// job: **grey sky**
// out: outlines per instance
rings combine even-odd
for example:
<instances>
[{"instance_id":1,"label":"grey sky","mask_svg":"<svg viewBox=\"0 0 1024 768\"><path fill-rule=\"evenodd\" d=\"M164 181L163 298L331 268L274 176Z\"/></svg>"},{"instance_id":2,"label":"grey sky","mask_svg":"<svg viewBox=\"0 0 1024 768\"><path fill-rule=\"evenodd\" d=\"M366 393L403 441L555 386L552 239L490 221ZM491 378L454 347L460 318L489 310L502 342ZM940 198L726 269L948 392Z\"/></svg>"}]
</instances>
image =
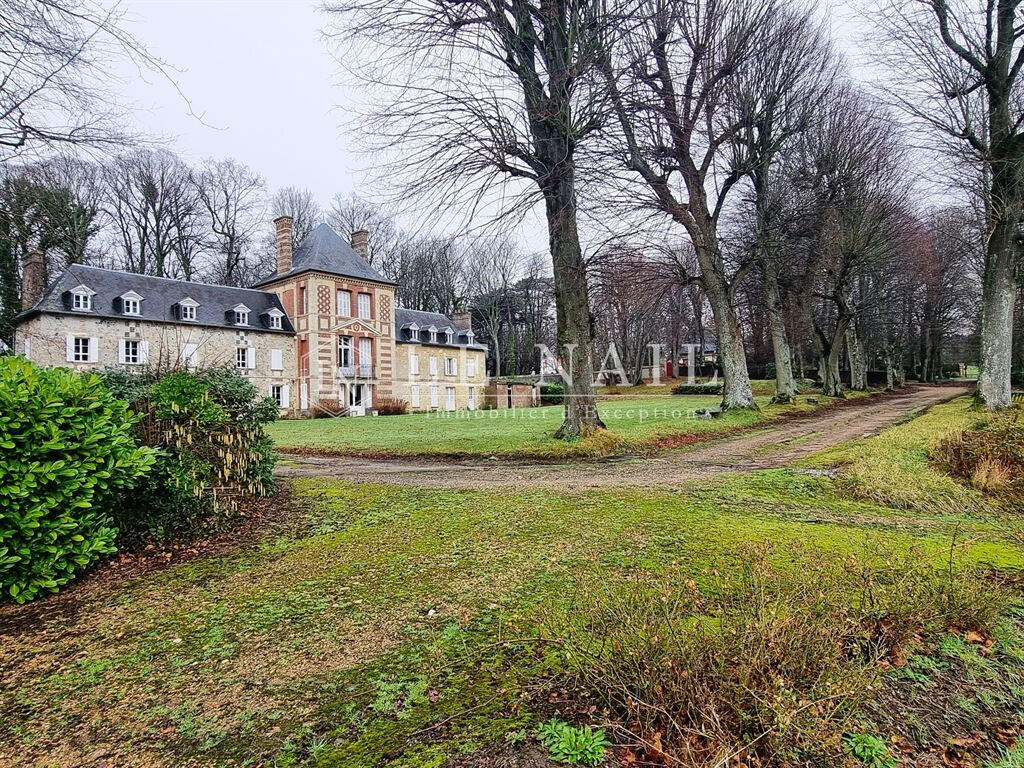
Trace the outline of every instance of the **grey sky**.
<instances>
[{"instance_id":1,"label":"grey sky","mask_svg":"<svg viewBox=\"0 0 1024 768\"><path fill-rule=\"evenodd\" d=\"M172 147L192 162L207 157L233 157L263 174L271 190L288 185L310 188L324 206L336 193L356 192L373 199L375 190L365 188L363 170L371 161L353 149L344 127L359 99L358 89L345 86L319 32L326 22L315 3L280 0L124 0L128 26L149 49L180 71L174 76L199 119L195 118L171 84L151 76L141 80L135 72L125 72L125 96L137 107L139 128L147 133L172 138ZM844 48L850 53L856 33L845 2L828 1L821 8ZM546 247L543 228L536 218L525 223L520 234L528 250Z\"/></svg>"}]
</instances>

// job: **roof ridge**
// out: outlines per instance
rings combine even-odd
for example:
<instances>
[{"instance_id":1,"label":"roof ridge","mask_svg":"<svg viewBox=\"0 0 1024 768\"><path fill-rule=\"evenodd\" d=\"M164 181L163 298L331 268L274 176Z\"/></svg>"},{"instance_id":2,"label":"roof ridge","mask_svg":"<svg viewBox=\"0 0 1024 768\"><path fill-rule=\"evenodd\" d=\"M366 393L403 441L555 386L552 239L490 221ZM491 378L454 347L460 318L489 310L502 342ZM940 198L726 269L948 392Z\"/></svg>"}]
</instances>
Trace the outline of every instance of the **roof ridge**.
<instances>
[{"instance_id":1,"label":"roof ridge","mask_svg":"<svg viewBox=\"0 0 1024 768\"><path fill-rule=\"evenodd\" d=\"M205 282L162 276L150 275L119 269L79 263L73 263L66 266L65 271L70 271L76 268L81 268L138 277L155 280L161 280L199 286L209 286L244 291L252 291L262 293L273 293L258 288L228 285L214 282Z\"/></svg>"}]
</instances>

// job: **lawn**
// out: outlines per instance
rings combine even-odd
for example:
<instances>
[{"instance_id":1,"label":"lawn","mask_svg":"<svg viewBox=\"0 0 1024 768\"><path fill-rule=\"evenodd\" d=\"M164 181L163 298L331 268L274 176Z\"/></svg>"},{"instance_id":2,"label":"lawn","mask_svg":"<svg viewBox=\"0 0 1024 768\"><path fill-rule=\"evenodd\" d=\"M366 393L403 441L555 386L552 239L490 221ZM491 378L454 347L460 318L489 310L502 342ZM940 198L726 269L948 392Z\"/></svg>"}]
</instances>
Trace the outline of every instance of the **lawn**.
<instances>
[{"instance_id":1,"label":"lawn","mask_svg":"<svg viewBox=\"0 0 1024 768\"><path fill-rule=\"evenodd\" d=\"M713 592L723 574L740 573L757 549L781 572L799 575L821 563L856 557L881 564L916 557L943 571L949 563L951 530L958 531L957 557L1003 571L1024 568L1024 553L990 524L963 511L917 509L851 498L843 481L786 469L722 477L680 494L625 489L593 493L449 491L346 483L337 479L302 479L290 484L292 515L251 544L126 579L86 582L37 606L0 612L0 765L70 766L90 756L118 766L318 765L351 768L433 768L516 741L559 703L557 679L563 662L537 642L562 630L559 619L591 585L627 584L641 577L667 577ZM911 426L902 428L900 446L920 439ZM908 465L908 474L928 471L927 461ZM860 445L861 456L876 449L870 439ZM882 435L877 446L891 445L892 434Z\"/></svg>"},{"instance_id":2,"label":"lawn","mask_svg":"<svg viewBox=\"0 0 1024 768\"><path fill-rule=\"evenodd\" d=\"M622 395L602 395L598 409L607 427L618 439L597 438L570 442L556 440L553 435L563 420L562 406L502 410L423 413L398 416L278 421L268 429L279 450L299 452L306 450L368 456L417 456L521 458L548 459L607 456L625 452L646 452L656 449L658 442L747 427L774 419L786 413L816 408L803 396L792 406L771 405L768 394L756 398L761 411L728 411L717 419L699 420L695 412L702 408L716 408L721 400L718 396ZM834 400L818 396L819 406Z\"/></svg>"}]
</instances>

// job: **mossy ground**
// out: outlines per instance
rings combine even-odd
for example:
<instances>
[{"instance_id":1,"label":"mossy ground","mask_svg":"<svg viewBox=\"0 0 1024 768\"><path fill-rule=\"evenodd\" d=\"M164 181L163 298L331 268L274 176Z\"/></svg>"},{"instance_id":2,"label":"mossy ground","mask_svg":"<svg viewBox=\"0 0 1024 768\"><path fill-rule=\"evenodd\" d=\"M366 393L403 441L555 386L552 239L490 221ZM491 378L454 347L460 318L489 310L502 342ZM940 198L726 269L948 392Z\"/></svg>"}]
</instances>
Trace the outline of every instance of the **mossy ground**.
<instances>
[{"instance_id":1,"label":"mossy ground","mask_svg":"<svg viewBox=\"0 0 1024 768\"><path fill-rule=\"evenodd\" d=\"M660 387L623 388L619 394L605 393L600 397L599 412L609 430L620 439L611 441L582 439L573 443L554 439L563 418L563 406L448 413L420 413L388 417L288 420L269 425L268 430L278 448L287 451L317 451L351 455L386 456L488 457L548 460L605 456L631 452L647 452L666 439L721 432L768 422L783 415L809 411L836 400L815 395L801 395L793 405L771 405L770 394L756 396L760 411L729 411L711 421L696 418L697 409L719 407L720 396L671 396ZM865 393L848 393L851 398ZM809 403L809 396L819 402Z\"/></svg>"},{"instance_id":2,"label":"mossy ground","mask_svg":"<svg viewBox=\"0 0 1024 768\"><path fill-rule=\"evenodd\" d=\"M350 483L321 477L291 483L293 517L289 525L251 546L217 556L203 557L98 590L82 586L27 610L5 610L0 617L0 765L71 765L91 756L118 766L179 766L304 765L426 768L475 753L533 725L540 688L559 663L535 642L554 607L570 604L583 585L673 571L706 586L743 563L754 546L767 546L777 568L800 570L813 557L912 551L942 567L949 555L952 531L963 557L1006 573L1024 568L1024 550L1004 539L997 527L963 509L895 504L851 497L848 482L783 469L747 475L726 475L682 493L623 489L583 493L452 491ZM891 432L848 453L847 473L884 446L891 451ZM899 429L901 447L915 443L932 422L921 419ZM906 463L908 475L931 471L926 458Z\"/></svg>"}]
</instances>

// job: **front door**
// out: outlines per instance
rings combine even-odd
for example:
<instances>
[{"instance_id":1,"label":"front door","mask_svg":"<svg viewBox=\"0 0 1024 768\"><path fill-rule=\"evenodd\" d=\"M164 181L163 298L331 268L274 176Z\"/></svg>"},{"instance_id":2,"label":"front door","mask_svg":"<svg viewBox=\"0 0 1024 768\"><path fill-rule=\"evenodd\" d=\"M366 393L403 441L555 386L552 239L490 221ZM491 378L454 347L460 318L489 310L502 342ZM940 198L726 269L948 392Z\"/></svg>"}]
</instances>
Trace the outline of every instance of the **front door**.
<instances>
[{"instance_id":1,"label":"front door","mask_svg":"<svg viewBox=\"0 0 1024 768\"><path fill-rule=\"evenodd\" d=\"M349 415L354 416L364 416L369 402L369 385L363 384L351 384L348 386L349 396Z\"/></svg>"}]
</instances>

